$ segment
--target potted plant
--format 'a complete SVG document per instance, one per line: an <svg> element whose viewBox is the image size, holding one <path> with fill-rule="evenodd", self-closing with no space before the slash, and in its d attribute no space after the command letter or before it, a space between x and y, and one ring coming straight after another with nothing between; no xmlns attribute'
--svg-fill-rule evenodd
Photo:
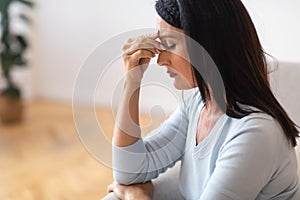
<svg viewBox="0 0 300 200"><path fill-rule="evenodd" d="M0 52L0 61L2 77L5 82L5 88L0 91L0 118L2 122L11 122L20 121L22 117L22 111L23 109L21 99L21 92L18 86L13 82L12 73L12 69L15 67L23 67L27 64L25 59L24 54L28 46L24 34L16 33L11 29L12 15L10 12L13 3L19 3L24 5L28 7L33 7L33 2L26 0L0 0L0 16L1 24L0 31L1 29L0 37L1 35ZM24 13L20 13L19 17L24 23L28 23L29 21L27 17Z"/></svg>

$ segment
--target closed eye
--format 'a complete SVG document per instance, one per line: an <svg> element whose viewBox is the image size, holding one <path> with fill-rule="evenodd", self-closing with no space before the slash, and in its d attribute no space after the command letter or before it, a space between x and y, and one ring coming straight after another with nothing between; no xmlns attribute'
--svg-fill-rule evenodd
<svg viewBox="0 0 300 200"><path fill-rule="evenodd" d="M172 45L165 46L167 50L170 50L175 48L176 44L172 44Z"/></svg>
<svg viewBox="0 0 300 200"><path fill-rule="evenodd" d="M166 49L167 50L171 50L175 48L176 46L176 44L175 43L171 44L162 43L164 44L163 45Z"/></svg>

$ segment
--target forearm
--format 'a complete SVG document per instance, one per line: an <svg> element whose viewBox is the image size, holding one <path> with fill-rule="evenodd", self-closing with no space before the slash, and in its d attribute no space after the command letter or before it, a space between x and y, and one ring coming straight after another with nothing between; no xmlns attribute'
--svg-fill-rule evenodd
<svg viewBox="0 0 300 200"><path fill-rule="evenodd" d="M154 189L152 182L151 181L144 184L136 184L128 186L122 185L116 182L115 182L108 186L108 191L110 192L114 192L117 196L118 198L126 200L137 200L135 199L142 200L151 200L153 195Z"/></svg>
<svg viewBox="0 0 300 200"><path fill-rule="evenodd" d="M141 131L139 121L139 103L140 83L129 81L125 81L124 88L122 94L121 102L119 106L114 128L113 139L113 144L120 147L126 146L130 145L134 143L139 139L141 135Z"/></svg>
<svg viewBox="0 0 300 200"><path fill-rule="evenodd" d="M150 200L152 199L151 196L150 196L146 194L142 191L137 191L139 192L134 192L130 194L129 193L126 197L126 200L137 200L135 199L142 200Z"/></svg>

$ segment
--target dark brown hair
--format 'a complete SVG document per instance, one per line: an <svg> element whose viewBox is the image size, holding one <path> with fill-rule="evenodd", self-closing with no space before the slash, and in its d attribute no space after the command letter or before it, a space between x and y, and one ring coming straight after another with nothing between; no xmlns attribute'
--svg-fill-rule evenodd
<svg viewBox="0 0 300 200"><path fill-rule="evenodd" d="M296 140L299 136L297 127L274 96L269 86L267 64L265 54L260 42L254 25L246 9L240 0L158 0L156 7L158 13L164 19L163 14L168 15L160 10L164 7L158 5L172 2L177 4L178 12L175 12L173 7L173 13L180 15L180 23L176 26L183 29L185 33L196 41L205 49L212 59L217 67L223 81L226 99L221 102L222 97L217 99L218 104L225 104L226 114L231 117L237 118L241 118L257 111L252 109L247 109L239 105L241 104L248 105L256 108L270 115L278 121L291 145L296 146L297 142ZM210 96L208 86L212 84L213 79L203 79L203 74L198 71L209 73L209 67L201 65L203 69L199 70L195 65L193 71L201 94L205 103ZM195 52L188 51L192 63L199 63L199 55ZM211 91L218 94L223 97L223 93L214 91L214 86ZM175 15L175 20L179 17Z"/></svg>

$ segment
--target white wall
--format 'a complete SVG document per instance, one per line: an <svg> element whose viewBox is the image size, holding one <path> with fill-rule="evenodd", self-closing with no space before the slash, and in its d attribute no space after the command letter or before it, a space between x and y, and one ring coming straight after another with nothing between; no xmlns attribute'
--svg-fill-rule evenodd
<svg viewBox="0 0 300 200"><path fill-rule="evenodd" d="M300 62L300 58L299 54L300 50L300 28L299 24L300 18L300 1L298 0L242 0L250 14L258 31L263 46L267 52L274 56L281 61Z"/></svg>
<svg viewBox="0 0 300 200"><path fill-rule="evenodd" d="M139 28L151 27L155 27L155 13L153 7L153 0L132 0L128 1L120 0L90 0L86 1L72 0L36 0L36 6L34 16L34 28L32 37L33 47L33 56L31 69L33 70L33 78L31 88L34 97L56 100L71 101L73 86L76 76L81 64L91 51L99 44L113 36L123 32ZM276 57L281 61L300 62L300 26L298 26L300 18L300 5L299 0L243 0L252 16L266 51ZM167 106L169 100L163 97L163 93L156 93L150 89L149 94L166 101L162 103ZM108 78L106 85L112 85L114 80ZM103 97L102 102L109 102L110 100ZM120 75L120 71L116 71L111 73ZM159 71L156 76L162 76ZM155 76L156 72L154 71L152 75L150 76ZM171 81L167 84L171 85Z"/></svg>
<svg viewBox="0 0 300 200"><path fill-rule="evenodd" d="M155 21L151 16L153 15L150 9L153 1L147 0L143 2L139 0L123 1L112 0L108 1L104 0L91 0L87 1L71 0L62 0L58 1L38 0L37 3L35 17L35 27L33 41L35 58L33 59L34 77L34 86L35 96L70 101L72 94L72 88L77 73L82 62L97 45L115 35L122 32L142 27L148 27L153 25Z"/></svg>

